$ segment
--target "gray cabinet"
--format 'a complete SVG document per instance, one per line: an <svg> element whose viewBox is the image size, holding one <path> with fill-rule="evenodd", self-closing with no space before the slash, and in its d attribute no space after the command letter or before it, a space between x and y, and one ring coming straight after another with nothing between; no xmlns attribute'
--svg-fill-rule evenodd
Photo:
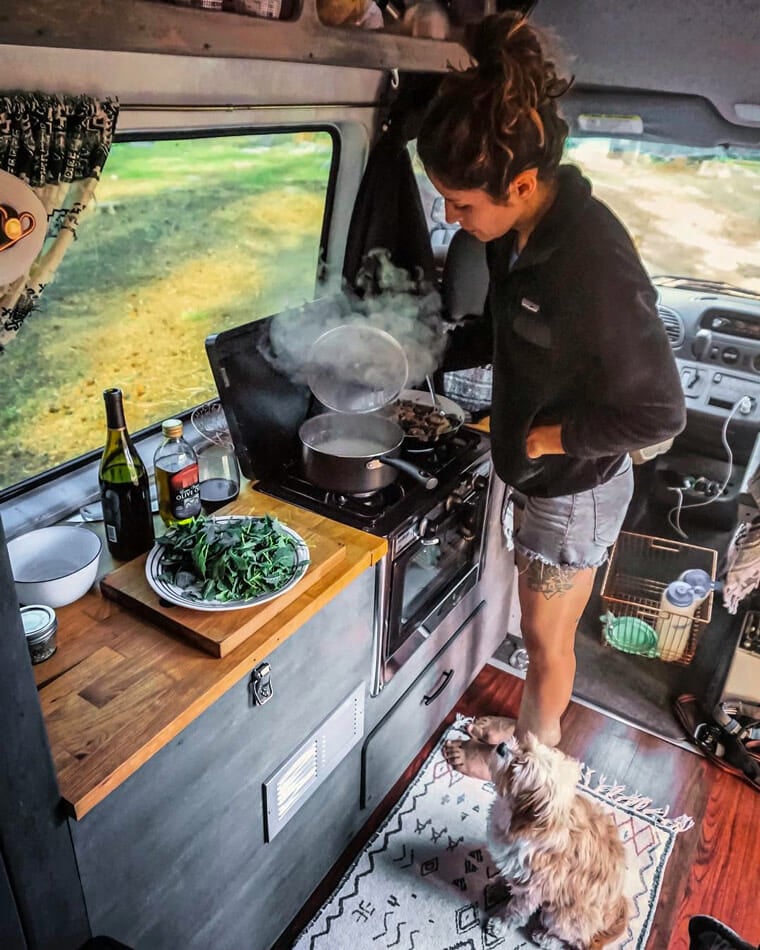
<svg viewBox="0 0 760 950"><path fill-rule="evenodd" d="M446 646L434 659L387 715L365 739L362 760L362 806L371 810L378 805L425 743L435 731L494 651L494 645L482 635L481 623L487 603L481 600Z"/></svg>
<svg viewBox="0 0 760 950"><path fill-rule="evenodd" d="M266 839L264 784L340 711L356 688L364 703L370 660L373 576L367 571L269 656L274 694L263 706L251 706L247 680L238 683L82 820L70 824L93 933L107 933L137 950L209 950L268 950L355 834L366 816L360 810L360 742L343 755L330 773L292 813L269 843Z"/></svg>

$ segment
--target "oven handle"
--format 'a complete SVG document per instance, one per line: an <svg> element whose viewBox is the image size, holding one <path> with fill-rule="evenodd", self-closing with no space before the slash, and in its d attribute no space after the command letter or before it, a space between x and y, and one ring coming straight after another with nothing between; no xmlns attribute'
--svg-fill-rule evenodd
<svg viewBox="0 0 760 950"><path fill-rule="evenodd" d="M448 670L444 671L441 683L437 689L428 696L428 695L423 696L423 705L430 705L443 691L449 683L453 675L454 671L453 668Z"/></svg>

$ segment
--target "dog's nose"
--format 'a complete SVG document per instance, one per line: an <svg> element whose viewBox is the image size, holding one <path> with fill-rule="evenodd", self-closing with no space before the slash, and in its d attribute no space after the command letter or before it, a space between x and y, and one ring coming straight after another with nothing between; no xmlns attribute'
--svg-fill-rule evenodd
<svg viewBox="0 0 760 950"><path fill-rule="evenodd" d="M508 751L507 746L505 742L500 742L496 747L496 751L498 755L502 758L506 758Z"/></svg>

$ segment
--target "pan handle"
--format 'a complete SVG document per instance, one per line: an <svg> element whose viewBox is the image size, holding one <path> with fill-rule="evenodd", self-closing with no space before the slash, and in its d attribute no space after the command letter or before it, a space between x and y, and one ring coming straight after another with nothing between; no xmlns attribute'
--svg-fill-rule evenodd
<svg viewBox="0 0 760 950"><path fill-rule="evenodd" d="M421 484L428 490L432 490L437 487L438 483L437 477L426 472L422 471L412 464L404 460L393 457L382 456L378 461L405 472L411 476Z"/></svg>

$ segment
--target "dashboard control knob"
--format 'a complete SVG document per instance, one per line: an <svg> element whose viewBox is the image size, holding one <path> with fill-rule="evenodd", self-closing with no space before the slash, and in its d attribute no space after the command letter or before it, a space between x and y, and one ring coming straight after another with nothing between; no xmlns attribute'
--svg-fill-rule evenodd
<svg viewBox="0 0 760 950"><path fill-rule="evenodd" d="M734 347L727 347L723 349L721 356L722 361L728 365L736 364L740 358L740 354L738 349Z"/></svg>

